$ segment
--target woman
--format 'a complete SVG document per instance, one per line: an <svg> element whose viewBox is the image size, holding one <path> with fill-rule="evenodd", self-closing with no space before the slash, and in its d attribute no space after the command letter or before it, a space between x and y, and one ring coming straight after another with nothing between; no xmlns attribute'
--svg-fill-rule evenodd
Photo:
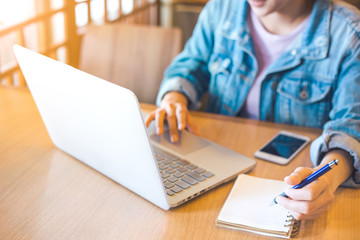
<svg viewBox="0 0 360 240"><path fill-rule="evenodd" d="M208 91L207 111L227 115L247 117L267 121L311 127L323 128L323 135L312 143L310 154L316 169L298 168L284 180L290 185L296 185L318 168L334 159L339 159L341 164L325 175L302 189L286 189L286 193L290 198L277 197L277 201L291 212L296 219L314 219L323 213L329 205L338 186L360 187L360 181L360 47L360 14L355 8L337 4L327 0L212 0L206 5L201 14L192 36L186 45L183 52L177 56L167 70L158 97L159 108L148 116L146 125L155 120L157 126L158 134L162 134L164 120L168 121L172 142L178 141L178 131L186 128L190 131L196 133L196 128L192 122L187 108L196 109L203 94Z"/></svg>

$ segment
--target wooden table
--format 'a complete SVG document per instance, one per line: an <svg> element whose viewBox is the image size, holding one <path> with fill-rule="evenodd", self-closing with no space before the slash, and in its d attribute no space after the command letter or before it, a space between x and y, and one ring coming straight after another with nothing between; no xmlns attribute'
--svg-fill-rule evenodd
<svg viewBox="0 0 360 240"><path fill-rule="evenodd" d="M233 184L233 180L175 209L164 211L59 150L51 142L30 94L27 89L18 89L0 88L0 239L148 239L180 240L195 239L270 239L259 235L216 227L215 220ZM200 135L220 144L250 157L259 148L280 130L287 130L306 135L313 140L320 134L320 130L283 125L202 113L194 113L194 118L199 128ZM360 190L340 188L336 193L335 200L328 212L315 221L303 221L298 239L360 239ZM249 174L255 176L276 179L282 179L298 166L311 166L309 158L309 146L300 155L287 166L282 166L257 159L257 165ZM147 111L154 110L154 106L142 104L143 109Z"/></svg>

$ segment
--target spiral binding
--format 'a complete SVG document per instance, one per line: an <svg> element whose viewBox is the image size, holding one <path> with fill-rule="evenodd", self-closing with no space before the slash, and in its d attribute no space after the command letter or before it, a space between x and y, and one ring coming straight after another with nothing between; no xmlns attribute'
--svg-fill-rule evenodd
<svg viewBox="0 0 360 240"><path fill-rule="evenodd" d="M287 215L287 219L284 221L290 223L288 224L284 224L284 227L291 227L289 226L293 225L294 219L292 216L293 215Z"/></svg>
<svg viewBox="0 0 360 240"><path fill-rule="evenodd" d="M284 227L288 227L293 226L292 229L291 236L289 237L293 238L298 236L300 231L301 221L297 220L296 220L291 216L293 215L287 215L287 217L288 219L284 221L290 224L284 224Z"/></svg>
<svg viewBox="0 0 360 240"><path fill-rule="evenodd" d="M293 226L292 232L291 233L291 237L297 237L299 235L300 231L301 221L297 220L295 220Z"/></svg>

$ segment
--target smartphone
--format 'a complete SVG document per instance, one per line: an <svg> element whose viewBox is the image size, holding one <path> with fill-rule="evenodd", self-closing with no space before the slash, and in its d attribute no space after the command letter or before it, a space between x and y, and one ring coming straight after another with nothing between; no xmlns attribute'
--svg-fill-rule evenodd
<svg viewBox="0 0 360 240"><path fill-rule="evenodd" d="M271 139L268 143L259 150L255 152L254 156L261 159L270 161L278 164L285 165L289 163L310 141L310 138L297 134L285 131L280 131L276 136Z"/></svg>

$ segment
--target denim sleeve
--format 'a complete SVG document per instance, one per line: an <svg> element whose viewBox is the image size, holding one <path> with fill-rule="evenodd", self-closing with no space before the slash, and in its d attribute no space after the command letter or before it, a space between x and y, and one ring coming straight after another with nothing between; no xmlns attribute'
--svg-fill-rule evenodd
<svg viewBox="0 0 360 240"><path fill-rule="evenodd" d="M321 161L323 156L332 149L342 149L348 152L353 157L354 161L354 167L355 169L353 174L344 182L343 182L341 186L346 187L351 187L353 188L360 187L360 161L359 157L360 151L360 143L355 139L341 132L329 131L324 133L312 143L310 150L310 156L312 161L315 166L319 165Z"/></svg>
<svg viewBox="0 0 360 240"><path fill-rule="evenodd" d="M215 19L218 19L220 15L221 0L211 0L206 5L200 14L192 35L186 44L183 51L175 58L165 72L164 77L157 99L157 103L158 105L165 94L170 91L177 91L185 94L189 101L189 109L197 109L199 100L204 93L208 90L210 75L208 68L208 63L213 47L215 28Z"/></svg>
<svg viewBox="0 0 360 240"><path fill-rule="evenodd" d="M312 162L316 165L318 165L325 153L334 148L339 148L348 152L354 158L354 173L340 186L353 187L360 187L360 164L359 160L360 156L360 35L357 31L357 34L353 34L347 53L342 63L336 89L333 96L332 103L333 107L329 114L330 120L324 126L324 130L322 136L315 140L312 144L310 152Z"/></svg>
<svg viewBox="0 0 360 240"><path fill-rule="evenodd" d="M179 77L174 77L170 79L168 79L163 83L161 87L157 96L156 103L159 106L164 95L168 92L173 91L180 92L186 95L189 102L189 109L194 110L198 109L200 104L197 100L197 94L195 89L193 85L186 79Z"/></svg>

